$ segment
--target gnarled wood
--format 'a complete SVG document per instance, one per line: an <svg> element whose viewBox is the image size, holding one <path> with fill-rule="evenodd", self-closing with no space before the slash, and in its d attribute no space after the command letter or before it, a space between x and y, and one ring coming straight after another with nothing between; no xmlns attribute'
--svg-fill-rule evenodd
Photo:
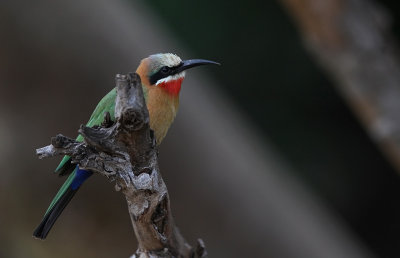
<svg viewBox="0 0 400 258"><path fill-rule="evenodd" d="M116 75L117 96L115 109L116 121L112 123L109 114L105 114L105 121L101 127L90 128L82 125L79 132L84 138L84 142L79 142L61 135L52 138L51 145L36 150L40 159L60 155L70 155L73 163L79 164L80 168L90 170L106 176L116 183L116 189L121 191L125 195L133 227L139 244L138 249L132 257L206 257L206 252L203 242L199 240L196 248L192 248L184 239L175 225L172 217L168 192L159 170L156 145L149 123L149 116L144 99L139 75L132 73L128 75Z"/></svg>

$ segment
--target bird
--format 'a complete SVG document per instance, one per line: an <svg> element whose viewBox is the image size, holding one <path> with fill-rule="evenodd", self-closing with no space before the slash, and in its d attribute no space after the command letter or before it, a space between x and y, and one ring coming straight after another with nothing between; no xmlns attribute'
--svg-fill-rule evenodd
<svg viewBox="0 0 400 258"><path fill-rule="evenodd" d="M160 53L151 55L141 60L136 72L140 76L142 85L143 93L148 111L149 111L150 127L153 130L157 146L162 142L177 113L179 105L179 97L181 89L181 85L185 77L186 70L201 65L220 65L219 63L203 59L197 59L183 60L175 54L169 53ZM65 155L55 171L61 176L68 176L68 177L55 196L46 211L42 220L33 233L34 238L45 239L56 221L64 209L82 185L93 173L92 171L80 169L78 165L71 163L71 158ZM115 121L115 105L117 93L114 87L109 93L105 95L97 105L87 123L86 126L91 127L101 125L105 118L105 114L107 111L112 121ZM83 141L83 137L79 134L76 141Z"/></svg>

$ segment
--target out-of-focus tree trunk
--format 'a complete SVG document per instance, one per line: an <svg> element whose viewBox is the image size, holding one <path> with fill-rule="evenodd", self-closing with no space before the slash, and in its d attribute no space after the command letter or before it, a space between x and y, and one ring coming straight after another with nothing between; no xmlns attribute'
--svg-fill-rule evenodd
<svg viewBox="0 0 400 258"><path fill-rule="evenodd" d="M336 83L337 87L368 130L371 136L384 152L395 167L400 171L400 61L398 53L398 47L389 30L391 18L389 13L373 0L281 0L293 17L296 23L308 49Z"/></svg>

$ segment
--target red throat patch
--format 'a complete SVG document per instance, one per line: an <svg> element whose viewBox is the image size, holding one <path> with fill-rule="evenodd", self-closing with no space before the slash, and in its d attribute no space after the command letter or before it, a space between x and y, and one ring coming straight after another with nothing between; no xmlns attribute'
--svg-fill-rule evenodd
<svg viewBox="0 0 400 258"><path fill-rule="evenodd" d="M165 90L167 93L173 96L178 96L180 92L181 88L181 84L182 84L184 78L180 78L178 79L165 82L161 82L158 86Z"/></svg>

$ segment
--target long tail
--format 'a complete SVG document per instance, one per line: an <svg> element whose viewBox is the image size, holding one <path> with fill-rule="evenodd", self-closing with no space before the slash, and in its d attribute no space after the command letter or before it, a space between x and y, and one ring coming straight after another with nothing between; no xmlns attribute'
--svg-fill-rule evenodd
<svg viewBox="0 0 400 258"><path fill-rule="evenodd" d="M84 181L90 177L93 173L89 171L79 169L78 165L62 186L52 201L43 218L39 226L34 230L33 236L40 239L45 239L54 224L64 209L78 190Z"/></svg>

